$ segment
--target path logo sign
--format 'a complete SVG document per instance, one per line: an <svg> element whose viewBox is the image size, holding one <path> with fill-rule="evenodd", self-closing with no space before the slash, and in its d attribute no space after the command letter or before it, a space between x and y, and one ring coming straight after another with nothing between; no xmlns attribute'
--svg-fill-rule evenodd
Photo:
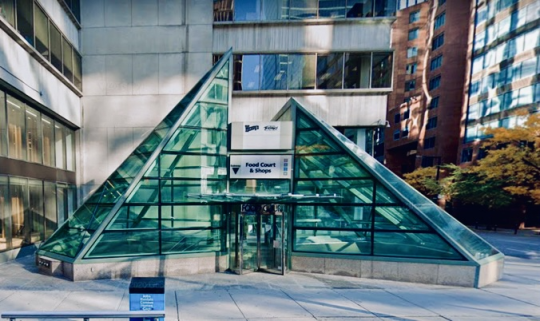
<svg viewBox="0 0 540 321"><path fill-rule="evenodd" d="M286 121L282 122L233 122L230 124L231 138L231 150L278 150L287 151L292 149L293 126L291 121Z"/></svg>
<svg viewBox="0 0 540 321"><path fill-rule="evenodd" d="M292 162L292 155L230 155L230 168L231 166L230 178L259 179L270 179L291 178L291 173L290 169Z"/></svg>

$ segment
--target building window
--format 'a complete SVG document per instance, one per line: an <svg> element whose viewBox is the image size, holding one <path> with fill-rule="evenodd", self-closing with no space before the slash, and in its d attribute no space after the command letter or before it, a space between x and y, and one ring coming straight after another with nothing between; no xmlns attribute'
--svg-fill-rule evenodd
<svg viewBox="0 0 540 321"><path fill-rule="evenodd" d="M15 25L15 9L14 0L0 0L0 16L6 20L7 22L13 26Z"/></svg>
<svg viewBox="0 0 540 321"><path fill-rule="evenodd" d="M409 74L415 74L417 69L417 63L410 63L412 64L407 64L406 69L406 73Z"/></svg>
<svg viewBox="0 0 540 321"><path fill-rule="evenodd" d="M317 18L318 0L290 0L289 20L293 20L312 19ZM234 0L237 1L239 0ZM251 1L246 1L249 2Z"/></svg>
<svg viewBox="0 0 540 321"><path fill-rule="evenodd" d="M415 12L411 12L409 16L409 23L413 23L418 21L420 16L420 11L413 11Z"/></svg>
<svg viewBox="0 0 540 321"><path fill-rule="evenodd" d="M394 131L393 136L393 140L396 141L400 139L400 130L398 129Z"/></svg>
<svg viewBox="0 0 540 321"><path fill-rule="evenodd" d="M426 138L424 141L424 149L431 149L435 147L435 137L429 137L431 138Z"/></svg>
<svg viewBox="0 0 540 321"><path fill-rule="evenodd" d="M414 40L418 38L418 30L420 29L416 28L415 29L409 30L408 35L408 39L409 41Z"/></svg>
<svg viewBox="0 0 540 321"><path fill-rule="evenodd" d="M435 50L442 46L444 43L444 33L441 34L435 37L432 41L432 50Z"/></svg>
<svg viewBox="0 0 540 321"><path fill-rule="evenodd" d="M432 59L430 65L430 70L434 70L442 66L443 58L443 57L444 56L440 55L435 58Z"/></svg>
<svg viewBox="0 0 540 321"><path fill-rule="evenodd" d="M434 29L436 30L441 27L445 24L445 16L446 16L445 12L444 12L440 14L435 18Z"/></svg>
<svg viewBox="0 0 540 321"><path fill-rule="evenodd" d="M317 88L322 89L342 89L343 71L343 54L339 53L334 53L336 54L320 55L317 56Z"/></svg>
<svg viewBox="0 0 540 321"><path fill-rule="evenodd" d="M404 137L408 137L409 133L409 129L410 128L406 127L402 130L401 136Z"/></svg>
<svg viewBox="0 0 540 321"><path fill-rule="evenodd" d="M287 72L288 76L288 89L315 89L315 77L316 55L308 55L292 54L288 56L288 64L289 68Z"/></svg>
<svg viewBox="0 0 540 321"><path fill-rule="evenodd" d="M405 84L405 92L407 92L415 89L416 80L412 79L414 80L406 81Z"/></svg>
<svg viewBox="0 0 540 321"><path fill-rule="evenodd" d="M398 113L394 115L394 123L399 123L401 120L401 115L402 114Z"/></svg>
<svg viewBox="0 0 540 321"><path fill-rule="evenodd" d="M392 53L373 53L372 78L372 88L391 88L392 72Z"/></svg>
<svg viewBox="0 0 540 321"><path fill-rule="evenodd" d="M407 50L407 58L409 58L416 57L417 55L417 47L409 47Z"/></svg>
<svg viewBox="0 0 540 321"><path fill-rule="evenodd" d="M405 120L410 118L410 110L408 109L405 111L404 111L402 119Z"/></svg>
<svg viewBox="0 0 540 321"><path fill-rule="evenodd" d="M461 163L470 162L472 161L473 153L473 149L471 148L466 148L462 150L461 159Z"/></svg>
<svg viewBox="0 0 540 321"><path fill-rule="evenodd" d="M439 105L439 101L440 97L438 96L434 97L433 97L430 103L429 108L430 109L434 109L438 107Z"/></svg>
<svg viewBox="0 0 540 321"><path fill-rule="evenodd" d="M361 53L357 54L351 53L346 53L345 56L345 88L351 89L354 88L369 88L370 86L371 54L367 53Z"/></svg>
<svg viewBox="0 0 540 321"><path fill-rule="evenodd" d="M428 120L428 121L426 125L426 130L429 130L434 128L437 127L437 117L433 117L429 119Z"/></svg>
<svg viewBox="0 0 540 321"><path fill-rule="evenodd" d="M25 104L13 97L8 95L7 98L7 119L8 127L7 125L8 133L8 156L15 159L26 160L26 142L25 111Z"/></svg>
<svg viewBox="0 0 540 321"><path fill-rule="evenodd" d="M433 90L439 88L441 81L441 76L439 75L434 78L432 78L429 82L429 90Z"/></svg>
<svg viewBox="0 0 540 321"><path fill-rule="evenodd" d="M421 163L421 167L430 167L434 166L434 158L436 157L424 156L423 155Z"/></svg>
<svg viewBox="0 0 540 321"><path fill-rule="evenodd" d="M438 5L440 6L446 3L446 0L439 0Z"/></svg>

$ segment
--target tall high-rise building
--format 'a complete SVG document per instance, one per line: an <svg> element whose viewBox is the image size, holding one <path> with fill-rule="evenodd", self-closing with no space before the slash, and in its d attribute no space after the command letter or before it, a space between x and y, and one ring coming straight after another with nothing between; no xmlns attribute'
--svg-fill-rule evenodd
<svg viewBox="0 0 540 321"><path fill-rule="evenodd" d="M389 96L388 102L387 125L383 139L379 139L379 145L384 141L384 157L385 165L398 174L408 173L419 167L431 166L443 163L455 163L460 140L459 129L467 56L466 50L470 16L470 1L465 0L449 1L431 0L422 2L402 1L393 26L392 46L395 50L394 90ZM379 146L375 150L383 149Z"/></svg>
<svg viewBox="0 0 540 321"><path fill-rule="evenodd" d="M461 123L460 141L458 163L467 164L482 158L485 154L481 147L481 141L486 137L484 132L485 128L511 128L525 121L524 115L538 112L540 103L540 84L538 83L540 71L539 49L540 45L540 2L536 0L494 0L492 1L472 1L471 8L474 14L471 24L471 33L467 55L470 62L467 67L467 86L465 86L463 112Z"/></svg>

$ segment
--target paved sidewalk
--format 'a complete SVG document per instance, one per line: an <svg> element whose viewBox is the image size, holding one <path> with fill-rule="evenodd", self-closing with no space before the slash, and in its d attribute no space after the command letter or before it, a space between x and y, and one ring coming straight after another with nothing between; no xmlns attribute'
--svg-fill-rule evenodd
<svg viewBox="0 0 540 321"><path fill-rule="evenodd" d="M481 289L426 285L292 272L284 276L256 273L240 276L225 273L179 277L166 278L166 308L167 320L264 320L272 321L350 320L462 320L466 321L501 320L540 320L540 237L516 236L506 233L485 233L480 234L503 251L518 255L507 257L504 279ZM129 280L101 280L76 283L38 274L32 258L23 258L0 265L0 312L10 310L129 310L128 293ZM518 250L525 245L527 250L523 251Z"/></svg>

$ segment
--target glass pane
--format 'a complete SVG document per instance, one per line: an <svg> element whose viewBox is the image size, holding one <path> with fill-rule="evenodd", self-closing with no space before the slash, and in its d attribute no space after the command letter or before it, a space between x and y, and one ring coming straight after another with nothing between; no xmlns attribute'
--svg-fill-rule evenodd
<svg viewBox="0 0 540 321"><path fill-rule="evenodd" d="M226 178L227 172L227 156L188 155L174 155L166 154L160 156L161 176L164 177L191 178L211 179Z"/></svg>
<svg viewBox="0 0 540 321"><path fill-rule="evenodd" d="M14 11L15 9L14 4L14 0L0 0L0 16L6 20L7 22L13 26L15 26ZM0 249L1 251L1 247L0 245Z"/></svg>
<svg viewBox="0 0 540 321"><path fill-rule="evenodd" d="M51 62L53 66L57 69L62 72L63 68L62 63L62 37L60 32L51 22L50 27L50 38L51 58Z"/></svg>
<svg viewBox="0 0 540 321"><path fill-rule="evenodd" d="M143 229L159 229L159 206L147 206L124 206L119 209L116 215L107 228L107 230Z"/></svg>
<svg viewBox="0 0 540 321"><path fill-rule="evenodd" d="M377 184L376 191L376 203L381 204L397 204L401 202L387 189L380 184Z"/></svg>
<svg viewBox="0 0 540 321"><path fill-rule="evenodd" d="M344 18L346 11L346 0L319 0L319 18Z"/></svg>
<svg viewBox="0 0 540 321"><path fill-rule="evenodd" d="M315 156L297 156L296 162L296 174L297 178L341 178L345 177L350 178L356 178L371 177L364 169L363 170L354 159L347 155L317 155Z"/></svg>
<svg viewBox="0 0 540 321"><path fill-rule="evenodd" d="M68 224L64 224L56 233L53 237L52 237L44 244L40 247L40 251L46 251L62 255L73 258L77 253L83 244L87 242L91 234L81 233L81 229L72 227Z"/></svg>
<svg viewBox="0 0 540 321"><path fill-rule="evenodd" d="M201 202L197 199L188 197L188 194L213 194L224 193L226 190L226 181L203 181L197 180L193 181L177 180L170 181L162 181L161 190L162 202Z"/></svg>
<svg viewBox="0 0 540 321"><path fill-rule="evenodd" d="M161 231L162 248L162 254L186 253L195 252L212 252L221 251L223 248L222 231L218 229L213 230L209 229L207 230L179 230Z"/></svg>
<svg viewBox="0 0 540 321"><path fill-rule="evenodd" d="M35 18L35 25L36 39L35 47L38 52L48 60L49 60L49 34L48 19L44 12L37 6L35 6L35 12L34 10Z"/></svg>
<svg viewBox="0 0 540 321"><path fill-rule="evenodd" d="M56 163L56 167L59 168L64 169L66 168L65 163L65 147L64 130L64 126L60 125L59 123L55 122L55 141Z"/></svg>
<svg viewBox="0 0 540 321"><path fill-rule="evenodd" d="M290 0L290 14L289 19L294 20L304 19L317 18L317 14L318 0Z"/></svg>
<svg viewBox="0 0 540 321"><path fill-rule="evenodd" d="M381 256L415 257L420 258L445 259L460 260L464 259L449 245L437 235L425 233L408 233L376 232L374 239L374 255Z"/></svg>
<svg viewBox="0 0 540 321"><path fill-rule="evenodd" d="M6 132L7 134L6 112L6 96L4 92L0 90L0 156L7 156L7 139Z"/></svg>
<svg viewBox="0 0 540 321"><path fill-rule="evenodd" d="M420 230L429 231L431 230L424 222L419 219L415 213L405 207L395 206L382 207L378 206L375 210L376 214L375 219L375 229L390 230Z"/></svg>
<svg viewBox="0 0 540 321"><path fill-rule="evenodd" d="M10 178L9 183L9 194L11 206L10 205L11 213L12 239L12 248L18 248L30 243L30 222L26 217L25 213L28 208L28 185L26 179L22 179Z"/></svg>
<svg viewBox="0 0 540 321"><path fill-rule="evenodd" d="M34 25L33 12L34 0L17 0L17 28L22 36L30 45L34 46Z"/></svg>
<svg viewBox="0 0 540 321"><path fill-rule="evenodd" d="M26 143L25 112L25 107L23 103L13 97L7 95L7 107L8 129L8 136L9 146L8 151L9 157L17 159L26 160L26 151L25 147Z"/></svg>
<svg viewBox="0 0 540 321"><path fill-rule="evenodd" d="M396 0L375 0L375 5L374 16L378 17L389 16L394 16L396 11Z"/></svg>
<svg viewBox="0 0 540 321"><path fill-rule="evenodd" d="M213 11L214 21L232 21L233 19L233 1L229 0L213 0Z"/></svg>
<svg viewBox="0 0 540 321"><path fill-rule="evenodd" d="M0 252L2 252L10 249L10 244L9 246L8 240L11 236L10 222L9 217L9 207L10 203L8 191L8 178L4 176L0 176Z"/></svg>
<svg viewBox="0 0 540 321"><path fill-rule="evenodd" d="M371 233L364 231L360 232L342 231L328 231L306 230L294 230L294 238L293 251L301 252L322 253L348 254L357 255L367 255L371 254Z"/></svg>
<svg viewBox="0 0 540 321"><path fill-rule="evenodd" d="M223 207L219 205L199 206L194 205L184 206L162 206L161 227L169 229L174 228L197 228L220 227L222 224Z"/></svg>
<svg viewBox="0 0 540 321"><path fill-rule="evenodd" d="M373 11L373 0L347 0L347 17L349 18L368 17L372 17L374 16Z"/></svg>
<svg viewBox="0 0 540 321"><path fill-rule="evenodd" d="M295 227L330 228L337 229L371 229L371 207L349 206L297 206L294 215L295 219L294 224ZM323 234L326 231L317 231Z"/></svg>
<svg viewBox="0 0 540 321"><path fill-rule="evenodd" d="M237 180L230 180L229 193L246 194L285 194L290 192L290 180L286 180L272 179L266 180L260 179L254 180L239 179Z"/></svg>
<svg viewBox="0 0 540 321"><path fill-rule="evenodd" d="M215 78L212 82L207 89L203 94L199 100L199 102L205 102L219 104L227 104L228 100L228 79L223 79Z"/></svg>
<svg viewBox="0 0 540 321"><path fill-rule="evenodd" d="M159 195L158 180L144 179L138 183L136 187L128 198L126 203L157 203L159 200Z"/></svg>
<svg viewBox="0 0 540 321"><path fill-rule="evenodd" d="M342 150L335 142L331 140L320 130L303 130L297 132L296 145L296 152L300 154L323 153L327 153L338 152Z"/></svg>
<svg viewBox="0 0 540 321"><path fill-rule="evenodd" d="M28 226L28 236L27 240L28 244L32 244L39 241L43 240L44 210L43 204L44 199L43 194L43 185L42 181L38 180L29 180L28 188L29 194L29 205L27 210L25 222Z"/></svg>
<svg viewBox="0 0 540 321"><path fill-rule="evenodd" d="M283 90L287 89L287 80L288 58L286 54L275 54L271 55L261 55L261 90Z"/></svg>
<svg viewBox="0 0 540 321"><path fill-rule="evenodd" d="M288 19L289 13L288 0L263 0L262 4L262 8L261 19L267 21Z"/></svg>
<svg viewBox="0 0 540 321"><path fill-rule="evenodd" d="M256 0L234 0L234 21L256 21L260 20L260 1Z"/></svg>
<svg viewBox="0 0 540 321"><path fill-rule="evenodd" d="M289 59L288 60L289 67L288 74L288 89L315 89L315 77L316 55L293 55L288 55Z"/></svg>
<svg viewBox="0 0 540 321"><path fill-rule="evenodd" d="M56 183L44 182L44 194L45 210L44 208L45 216L45 225L44 223L45 231L45 239L49 238L57 228L57 208L56 187Z"/></svg>
<svg viewBox="0 0 540 321"><path fill-rule="evenodd" d="M371 204L373 200L373 181L369 180L311 180L309 181L298 181L294 193L297 194L309 195L322 194L335 194L340 197L332 201L338 203L367 203Z"/></svg>
<svg viewBox="0 0 540 321"><path fill-rule="evenodd" d="M75 171L75 134L72 130L65 128L66 152L66 169L69 171Z"/></svg>
<svg viewBox="0 0 540 321"><path fill-rule="evenodd" d="M371 54L345 54L345 88L369 88L370 80Z"/></svg>
<svg viewBox="0 0 540 321"><path fill-rule="evenodd" d="M227 152L227 132L222 130L195 129L187 128L179 128L166 145L164 149L165 151L184 152L204 153L211 154L221 154L225 155Z"/></svg>
<svg viewBox="0 0 540 321"><path fill-rule="evenodd" d="M41 130L40 113L33 109L27 106L26 109L26 120L27 156L27 160L31 162L40 163L42 162L41 139Z"/></svg>
<svg viewBox="0 0 540 321"><path fill-rule="evenodd" d="M74 61L73 59L74 75L74 84L78 89L82 91L82 58L80 54L76 51L74 49L73 54Z"/></svg>
<svg viewBox="0 0 540 321"><path fill-rule="evenodd" d="M205 103L197 103L188 116L184 122L184 126L188 126L210 128L215 128L226 129L228 124L228 113L226 105Z"/></svg>
<svg viewBox="0 0 540 321"><path fill-rule="evenodd" d="M317 56L317 89L342 89L343 71L343 53L336 53L338 54L320 55Z"/></svg>
<svg viewBox="0 0 540 321"><path fill-rule="evenodd" d="M159 231L147 231L111 232L103 233L98 239L91 250L86 256L86 258L111 257L133 256L150 255L155 255L159 254Z"/></svg>
<svg viewBox="0 0 540 321"><path fill-rule="evenodd" d="M90 204L95 203L99 204L100 203L113 203L117 201L129 187L130 181L126 181L125 179L109 179L99 188L98 188L86 202Z"/></svg>
<svg viewBox="0 0 540 321"><path fill-rule="evenodd" d="M372 82L372 88L391 88L392 72L392 53L374 53L373 56Z"/></svg>
<svg viewBox="0 0 540 321"><path fill-rule="evenodd" d="M73 82L73 55L72 57L73 52L71 44L64 38L63 39L63 73L66 78L72 82Z"/></svg>
<svg viewBox="0 0 540 321"><path fill-rule="evenodd" d="M260 55L240 55L241 59L236 63L240 63L240 70L237 70L237 77L239 78L239 83L235 83L235 90L249 91L258 90L260 89Z"/></svg>
<svg viewBox="0 0 540 321"><path fill-rule="evenodd" d="M296 118L297 122L296 127L298 129L307 129L311 128L319 130L319 126L318 126L310 119L305 115L301 113L299 113ZM300 131L297 132L300 133Z"/></svg>
<svg viewBox="0 0 540 321"><path fill-rule="evenodd" d="M42 142L43 146L43 164L49 166L55 166L55 154L54 131L54 127L52 119L42 115L42 133L43 138Z"/></svg>

